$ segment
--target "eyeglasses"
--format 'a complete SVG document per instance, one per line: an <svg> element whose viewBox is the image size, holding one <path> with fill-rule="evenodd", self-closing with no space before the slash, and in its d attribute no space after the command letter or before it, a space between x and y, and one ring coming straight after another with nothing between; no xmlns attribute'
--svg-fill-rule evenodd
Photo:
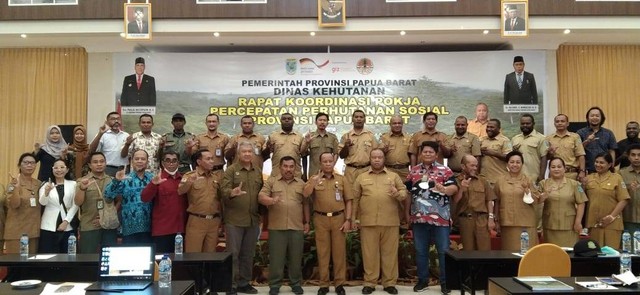
<svg viewBox="0 0 640 295"><path fill-rule="evenodd" d="M36 161L26 161L24 160L20 163L23 165L27 166L31 165L35 165L36 163Z"/></svg>
<svg viewBox="0 0 640 295"><path fill-rule="evenodd" d="M177 159L172 159L167 158L163 159L164 164L165 163L168 163L173 164L178 163L179 160Z"/></svg>

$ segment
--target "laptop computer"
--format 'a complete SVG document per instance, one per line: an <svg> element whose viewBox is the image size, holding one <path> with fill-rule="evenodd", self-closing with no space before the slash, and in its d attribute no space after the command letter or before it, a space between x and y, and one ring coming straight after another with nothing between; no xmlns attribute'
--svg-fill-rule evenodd
<svg viewBox="0 0 640 295"><path fill-rule="evenodd" d="M99 265L99 275L98 282L94 283L85 289L88 291L132 291L143 290L152 284L155 264L154 249L152 245L146 244L144 245L106 245L101 247Z"/></svg>

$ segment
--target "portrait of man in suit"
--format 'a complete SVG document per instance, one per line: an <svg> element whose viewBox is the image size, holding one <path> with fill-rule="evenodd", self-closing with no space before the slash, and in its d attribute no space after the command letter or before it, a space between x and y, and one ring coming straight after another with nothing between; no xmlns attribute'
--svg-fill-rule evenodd
<svg viewBox="0 0 640 295"><path fill-rule="evenodd" d="M526 26L525 19L520 16L520 10L518 9L518 5L507 5L506 8L506 15L504 27L504 31L526 31Z"/></svg>
<svg viewBox="0 0 640 295"><path fill-rule="evenodd" d="M134 7L133 20L128 21L127 30L128 34L149 34L149 27L148 20L144 12L144 7Z"/></svg>
<svg viewBox="0 0 640 295"><path fill-rule="evenodd" d="M120 102L121 102L121 106L156 106L156 95L155 78L144 73L145 69L145 60L141 57L135 58L135 74L124 77Z"/></svg>
<svg viewBox="0 0 640 295"><path fill-rule="evenodd" d="M522 56L515 56L513 63L514 72L507 74L505 79L504 88L504 104L538 104L538 95L534 74L524 71L525 64Z"/></svg>

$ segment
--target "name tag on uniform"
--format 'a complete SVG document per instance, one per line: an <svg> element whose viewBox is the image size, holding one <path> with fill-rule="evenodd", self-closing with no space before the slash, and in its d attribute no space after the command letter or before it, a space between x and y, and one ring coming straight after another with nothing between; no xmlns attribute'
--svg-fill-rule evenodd
<svg viewBox="0 0 640 295"><path fill-rule="evenodd" d="M255 147L254 150L255 155L260 155L260 148L259 147Z"/></svg>
<svg viewBox="0 0 640 295"><path fill-rule="evenodd" d="M98 210L102 210L104 207L104 202L103 200L99 200L96 202L96 206Z"/></svg>
<svg viewBox="0 0 640 295"><path fill-rule="evenodd" d="M32 207L36 207L36 201L35 197L31 197L30 200L30 206Z"/></svg>
<svg viewBox="0 0 640 295"><path fill-rule="evenodd" d="M222 152L221 148L216 148L215 153L216 156L218 157L222 156Z"/></svg>

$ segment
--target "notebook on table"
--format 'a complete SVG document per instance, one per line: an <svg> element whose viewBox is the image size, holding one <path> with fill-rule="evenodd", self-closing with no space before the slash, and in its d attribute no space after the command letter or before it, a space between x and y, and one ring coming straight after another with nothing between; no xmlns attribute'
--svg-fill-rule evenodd
<svg viewBox="0 0 640 295"><path fill-rule="evenodd" d="M99 265L99 276L98 281L89 286L84 290L91 291L130 291L143 290L152 284L155 264L154 255L154 249L152 245L144 244L146 245L110 245L101 247Z"/></svg>

